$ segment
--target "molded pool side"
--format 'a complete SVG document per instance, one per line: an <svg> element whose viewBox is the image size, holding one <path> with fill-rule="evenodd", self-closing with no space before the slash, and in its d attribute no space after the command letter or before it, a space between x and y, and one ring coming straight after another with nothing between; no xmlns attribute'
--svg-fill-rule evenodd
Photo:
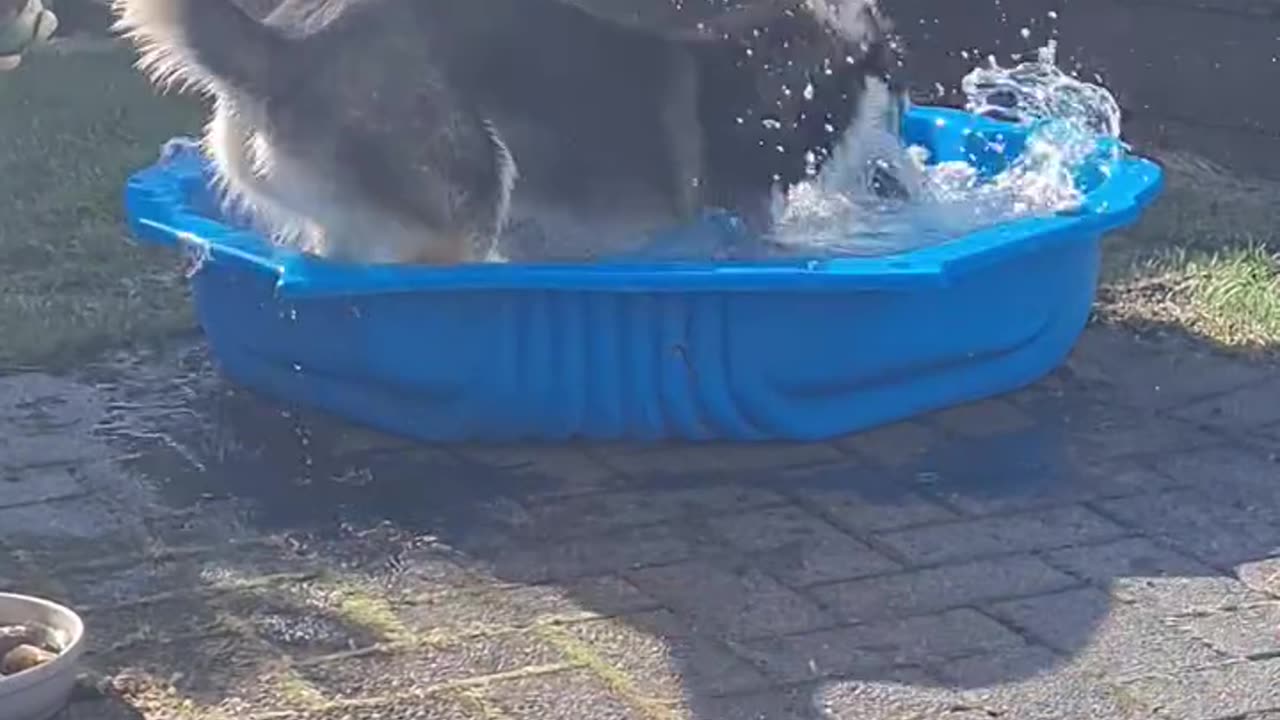
<svg viewBox="0 0 1280 720"><path fill-rule="evenodd" d="M946 291L815 293L782 295L491 291L423 296L397 294L346 299L277 299L272 276L203 271L194 280L201 321L224 371L236 381L277 398L318 408L391 432L427 440L610 439L815 440L864 429L927 411L1016 389L1045 375L1063 360L1086 323L1097 279L1098 242L1085 239L1022 262L998 265L970 274Z"/></svg>
<svg viewBox="0 0 1280 720"><path fill-rule="evenodd" d="M224 372L235 381L284 401L319 409L388 431L427 440L632 439L817 440L873 427L917 414L1017 389L1052 371L1068 353L1085 325L1096 290L1102 233L1133 221L1160 187L1160 169L1143 159L1127 158L1108 168L1080 212L1001 225L937 246L889 257L725 264L675 263L564 266L480 265L450 268L365 267L336 265L274 247L190 204L192 186L205 182L199 168L170 163L143 170L132 181L125 198L132 229L143 240L180 245L198 256L193 282L200 320ZM992 133L1008 137L1004 152L1017 152L1018 129L948 110L916 108L908 119L908 134L934 143L935 152L985 163ZM710 218L704 232L734 232L724 219Z"/></svg>

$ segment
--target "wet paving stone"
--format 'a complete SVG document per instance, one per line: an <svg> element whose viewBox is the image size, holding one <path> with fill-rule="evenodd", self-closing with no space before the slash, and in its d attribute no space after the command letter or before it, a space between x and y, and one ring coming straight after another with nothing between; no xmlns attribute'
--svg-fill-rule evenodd
<svg viewBox="0 0 1280 720"><path fill-rule="evenodd" d="M528 633L512 633L451 639L437 638L425 645L381 648L318 659L298 668L299 675L323 691L328 698L336 700L422 695L444 684L471 681L526 669L566 665L567 658L553 646L536 635Z"/></svg>
<svg viewBox="0 0 1280 720"><path fill-rule="evenodd" d="M1266 660L1274 654L1271 568L1278 552L1275 492L1257 439L1269 432L1266 400L1226 386L1251 374L1238 369L1176 389L1179 373L1126 368L1106 376L1107 341L1085 349L1097 377L1064 371L1024 392L822 444L760 446L738 452L726 447L432 447L389 438L259 399L220 380L199 349L99 369L91 381L35 376L0 387L0 437L23 438L22 489L0 487L0 576L84 610L93 640L87 667L147 688L126 698L131 720L310 720L608 719L751 720L1004 717L1143 720L1161 707L1171 717L1264 712ZM1221 386L1244 441L1195 426L1211 402L1196 393ZM1146 349L1122 357L1205 373L1207 360L1176 364ZM1143 377L1162 386L1154 395L1123 386ZM65 475L26 461L61 457Z"/></svg>

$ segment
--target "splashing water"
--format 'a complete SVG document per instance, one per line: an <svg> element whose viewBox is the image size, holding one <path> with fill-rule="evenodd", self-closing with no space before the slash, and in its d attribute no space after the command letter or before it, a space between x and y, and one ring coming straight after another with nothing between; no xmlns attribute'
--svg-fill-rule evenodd
<svg viewBox="0 0 1280 720"><path fill-rule="evenodd" d="M1066 75L1056 64L1056 44L1051 41L1030 60L1005 68L990 57L987 65L973 69L961 82L967 112L1024 126L1027 130L1025 146L1018 157L994 175L963 161L931 162L926 147L904 145L899 132L896 104L886 89L870 93L862 114L829 160L807 180L774 197L772 212L773 229L767 238L743 238L736 232L714 233L699 225L620 257L604 251L608 259L647 261L666 258L701 259L782 256L806 258L885 255L943 243L978 229L1028 217L1045 216L1077 207L1083 199L1080 168L1093 163L1105 173L1110 159L1122 152L1120 107L1107 88ZM625 236L629 231L563 218L540 218L536 232L518 232L502 240L501 255L524 244L533 247L532 256L561 254L598 260L578 247L594 247L609 230ZM195 143L173 144L165 148L164 159L198 154ZM218 217L216 198L201 196L196 203ZM227 216L238 225L248 226L247 218ZM881 192L885 186L898 189L896 193Z"/></svg>
<svg viewBox="0 0 1280 720"><path fill-rule="evenodd" d="M962 80L966 111L1028 127L1024 152L996 175L984 178L979 169L963 161L928 163L928 151L921 146L904 147L890 125L863 119L849 130L840 150L813 178L792 188L785 197L775 197L773 212L775 227L771 240L790 253L834 255L880 255L940 243L976 229L1026 217L1043 216L1078 207L1083 197L1077 171L1097 152L1120 152L1120 107L1107 89L1069 76L1056 67L1056 45L1052 42L1037 51L1035 58L1006 69L991 58L987 66L976 68ZM889 198L876 189L886 176L904 192Z"/></svg>

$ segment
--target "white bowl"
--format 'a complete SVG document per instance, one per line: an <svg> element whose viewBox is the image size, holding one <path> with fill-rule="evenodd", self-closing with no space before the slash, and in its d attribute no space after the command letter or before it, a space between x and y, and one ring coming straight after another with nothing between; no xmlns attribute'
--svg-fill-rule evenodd
<svg viewBox="0 0 1280 720"><path fill-rule="evenodd" d="M0 593L0 625L41 625L56 633L62 649L56 659L17 674L0 678L0 720L48 720L65 707L76 682L78 661L84 650L84 625L80 617L70 609L43 599L16 594Z"/></svg>

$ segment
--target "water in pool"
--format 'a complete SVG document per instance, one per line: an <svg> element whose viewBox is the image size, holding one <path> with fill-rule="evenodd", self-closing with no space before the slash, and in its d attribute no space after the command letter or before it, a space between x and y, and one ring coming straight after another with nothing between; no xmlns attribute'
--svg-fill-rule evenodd
<svg viewBox="0 0 1280 720"><path fill-rule="evenodd" d="M1072 207L1082 199L1074 171L1098 146L1098 136L1119 139L1121 111L1108 89L1071 76L1059 68L1053 41L1022 61L1003 66L992 57L962 78L966 111L1032 126L1025 153L1019 160L994 176L981 177L975 168L963 162L930 163L923 147L908 147L882 123L866 122L849 129L851 139L809 180L774 198L770 242L750 242L729 247L718 245L717 234L696 231L669 237L625 258L629 260L739 258L767 255L811 257L888 254L944 242L982 227L1029 216L1046 215ZM592 236L592 228L541 233L539 244L585 245L576 238ZM873 188L887 179L906 191L890 199ZM526 242L517 235L512 242Z"/></svg>
<svg viewBox="0 0 1280 720"><path fill-rule="evenodd" d="M1059 67L1053 40L1019 60L1004 65L991 56L961 79L965 111L1028 126L1027 144L1019 159L995 174L984 174L963 161L931 162L924 147L906 146L882 119L893 115L872 110L873 120L853 125L833 157L801 183L773 197L771 233L763 239L741 232L712 232L702 225L659 234L657 240L636 245L627 229L584 222L569 212L508 228L491 259L515 258L518 262L704 260L779 257L809 258L886 255L942 243L979 229L1022 218L1048 215L1076 206L1083 197L1076 172L1089 155L1102 151L1121 152L1121 110L1106 87L1074 77ZM887 181L902 191L888 194L875 190ZM598 254L600 248L627 248L624 254ZM232 222L245 222L245 218L231 215ZM1116 141L1099 145L1099 137Z"/></svg>

